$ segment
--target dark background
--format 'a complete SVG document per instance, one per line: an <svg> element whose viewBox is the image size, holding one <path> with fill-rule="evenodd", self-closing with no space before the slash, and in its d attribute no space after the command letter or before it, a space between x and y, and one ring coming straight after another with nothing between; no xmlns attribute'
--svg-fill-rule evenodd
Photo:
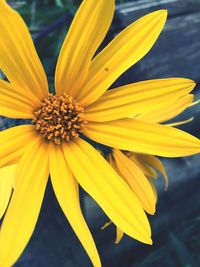
<svg viewBox="0 0 200 267"><path fill-rule="evenodd" d="M165 193L162 179L159 179L157 185L159 193L159 198L156 215L150 218L152 226L154 245L150 247L135 241L125 236L119 245L114 245L115 233L114 225L103 231L99 229L108 219L92 199L82 192L82 204L85 216L97 244L104 267L196 267L200 266L200 197L199 193L200 185L200 155L176 159L162 159L169 176L169 189ZM143 15L158 9L169 9L168 21L164 30L156 44L149 54L120 78L116 84L125 84L136 81L168 77L184 77L193 79L198 83L195 91L196 99L200 98L199 88L200 76L200 0L149 0L127 1L117 1L116 14L110 31L104 45L116 34L129 24ZM14 267L87 267L91 265L82 247L67 222L59 207L49 184L40 216L33 236L28 246L19 260ZM74 13L81 1L63 0L41 0L23 1L9 1L22 15L29 27L52 87L55 66L60 47L72 19ZM195 120L181 128L200 138L200 104L189 109L177 119L186 119L195 115ZM22 123L20 120L15 120L0 118L0 130Z"/></svg>

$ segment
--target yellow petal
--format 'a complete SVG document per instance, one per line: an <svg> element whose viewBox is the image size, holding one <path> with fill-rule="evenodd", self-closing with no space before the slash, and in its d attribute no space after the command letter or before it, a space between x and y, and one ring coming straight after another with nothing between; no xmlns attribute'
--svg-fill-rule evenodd
<svg viewBox="0 0 200 267"><path fill-rule="evenodd" d="M138 199L121 177L117 175L117 174L109 164L90 144L79 138L73 142L63 145L66 159L76 178L85 191L89 193L101 207L113 222L128 235L142 242L150 244L152 242L150 237L151 233L149 224L146 216Z"/></svg>
<svg viewBox="0 0 200 267"><path fill-rule="evenodd" d="M146 212L153 215L155 212L155 206L156 202L152 188L147 178L139 167L118 149L114 149L113 152L113 156L115 161L116 167L120 176L124 179L138 198Z"/></svg>
<svg viewBox="0 0 200 267"><path fill-rule="evenodd" d="M16 165L11 165L0 169L0 220L4 214L6 210L11 196L14 183L14 180L16 172L16 166L18 165L14 164Z"/></svg>
<svg viewBox="0 0 200 267"><path fill-rule="evenodd" d="M28 98L37 103L38 99L42 98L48 94L48 86L46 77L43 68L39 59L32 40L28 29L23 20L16 11L13 10L6 2L1 0L0 5L0 68L6 76L10 82L14 84L19 86L21 91L26 94Z"/></svg>
<svg viewBox="0 0 200 267"><path fill-rule="evenodd" d="M192 107L200 103L200 99L199 99L195 101L190 104L189 107Z"/></svg>
<svg viewBox="0 0 200 267"><path fill-rule="evenodd" d="M83 133L91 139L95 141L111 147L135 152L155 155L169 157L178 157L190 155L195 154L200 152L200 140L193 136L183 131L168 126L145 122L133 119L121 119L123 120L110 121L112 122L98 123L90 122L87 126Z"/></svg>
<svg viewBox="0 0 200 267"><path fill-rule="evenodd" d="M141 155L137 153L133 153L132 151L132 155L129 156L129 159L133 161L143 172L147 177L151 177L155 179L157 179L157 174L155 170L150 166L146 164L141 160L139 156Z"/></svg>
<svg viewBox="0 0 200 267"><path fill-rule="evenodd" d="M172 78L169 79L152 80L141 82L131 84L110 90L108 91L94 103L87 107L85 111L85 119L89 121L96 121L100 122L113 120L130 117L133 117L141 113L148 112L156 111L162 107L164 103L168 103L172 99L176 99L189 93L194 89L195 83L191 80L180 78Z"/></svg>
<svg viewBox="0 0 200 267"><path fill-rule="evenodd" d="M150 112L146 112L134 117L140 120L156 123L159 123L164 122L173 118L177 116L183 112L184 110L190 106L193 100L194 96L191 94L175 99L174 98L169 102L164 102L164 103L161 108L159 108L156 110Z"/></svg>
<svg viewBox="0 0 200 267"><path fill-rule="evenodd" d="M9 129L0 132L0 159L1 157L0 164L0 168L4 167L5 166L15 164L19 159L26 149L27 144L28 144L33 140L35 139L37 135L35 132L35 126L31 125L23 125L21 126L13 127Z"/></svg>
<svg viewBox="0 0 200 267"><path fill-rule="evenodd" d="M192 122L194 119L194 117L190 117L189 119L184 120L171 123L167 123L166 125L176 127L174 126L178 126L186 124Z"/></svg>
<svg viewBox="0 0 200 267"><path fill-rule="evenodd" d="M113 83L118 77L147 54L154 44L163 28L166 20L167 15L167 11L163 10L158 10L160 11L153 12L143 17L132 24L123 31L104 49L95 57L89 69L88 76L83 88L78 97L81 103L86 106L96 101Z"/></svg>
<svg viewBox="0 0 200 267"><path fill-rule="evenodd" d="M121 231L117 226L116 228L116 237L115 244L119 244L124 235L123 231Z"/></svg>
<svg viewBox="0 0 200 267"><path fill-rule="evenodd" d="M119 244L124 235L123 231L121 231L117 226L116 228L116 235L115 244ZM112 223L112 221L110 221L106 223L101 227L101 230L103 230L110 226Z"/></svg>
<svg viewBox="0 0 200 267"><path fill-rule="evenodd" d="M35 104L29 100L24 92L20 90L21 89L16 86L12 85L6 81L0 80L0 115L12 118L24 118L29 119L33 118L33 111L35 107Z"/></svg>
<svg viewBox="0 0 200 267"><path fill-rule="evenodd" d="M112 20L114 11L114 0L97 0L84 0L77 13L75 17L62 47L57 66L56 71L55 82L56 90L57 94L61 94L65 92L75 97L79 94L79 92L88 72L88 69L90 65L95 52L103 40L108 30Z"/></svg>
<svg viewBox="0 0 200 267"><path fill-rule="evenodd" d="M163 176L165 181L165 190L167 189L168 185L168 177L163 164L162 164L161 160L160 160L156 157L151 155L139 154L137 154L138 161L140 161L143 166L151 166L155 169L159 171ZM154 178L153 176L152 178Z"/></svg>
<svg viewBox="0 0 200 267"><path fill-rule="evenodd" d="M59 146L51 145L49 147L50 167L50 171L51 179L55 194L60 205L65 215L76 234L89 256L92 262L95 267L100 267L101 264L96 247L90 232L83 216L80 206L79 197L78 184L69 167L65 159L62 149L63 148Z"/></svg>
<svg viewBox="0 0 200 267"><path fill-rule="evenodd" d="M148 180L152 187L152 189L154 193L154 196L157 204L158 197L157 190L154 184L154 182L152 178L148 177Z"/></svg>
<svg viewBox="0 0 200 267"><path fill-rule="evenodd" d="M17 167L14 192L0 230L0 266L5 267L12 266L20 256L27 244L34 230L39 214L49 174L48 161L46 150L46 146L41 143L39 138L31 143L21 159Z"/></svg>

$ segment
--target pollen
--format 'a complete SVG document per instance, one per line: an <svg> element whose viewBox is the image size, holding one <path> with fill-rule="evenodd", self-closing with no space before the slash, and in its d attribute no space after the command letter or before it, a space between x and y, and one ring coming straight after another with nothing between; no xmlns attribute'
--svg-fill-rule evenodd
<svg viewBox="0 0 200 267"><path fill-rule="evenodd" d="M60 96L56 96L51 94L47 97L43 99L38 109L34 113L35 117L34 122L36 126L36 129L46 140L51 141L58 145L65 141L67 142L75 138L78 138L80 133L85 127L87 123L84 119L84 109L73 97L64 93Z"/></svg>

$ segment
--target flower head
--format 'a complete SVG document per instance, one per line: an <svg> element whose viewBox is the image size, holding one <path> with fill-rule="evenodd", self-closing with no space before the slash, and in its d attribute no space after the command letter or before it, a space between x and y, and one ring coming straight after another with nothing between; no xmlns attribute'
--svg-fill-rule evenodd
<svg viewBox="0 0 200 267"><path fill-rule="evenodd" d="M36 52L30 34L21 17L7 5L6 1L0 1L0 68L9 81L0 81L0 115L15 118L32 119L34 123L30 125L23 125L0 132L0 167L5 167L17 163L14 191L0 230L0 266L7 267L13 265L25 248L34 230L42 203L49 174L56 197L66 217L83 245L95 267L102 266L93 239L82 214L79 201L78 184L93 197L117 227L130 236L144 243L151 244L151 231L146 215L138 198L123 179L117 174L109 164L95 149L90 143L86 142L84 136L97 142L111 147L135 152L174 157L194 154L200 152L200 141L191 135L179 130L142 119L146 112L157 112L158 108L164 109L180 99L192 101L190 93L194 87L194 81L179 78L148 81L128 85L105 92L120 75L142 58L152 47L159 35L165 23L167 15L165 10L156 11L145 16L128 27L121 33L104 49L95 57L95 52L103 40L108 30L112 20L114 11L114 0L84 0L75 17L62 47L58 60L55 76L55 95L49 95L47 78Z"/></svg>
<svg viewBox="0 0 200 267"><path fill-rule="evenodd" d="M44 137L49 141L53 141L55 144L60 145L64 141L69 142L69 141L79 137L80 132L84 129L87 122L84 119L84 108L75 100L70 96L65 93L60 96L55 96L51 94L41 102L39 109L34 112L35 117L34 121L36 126L36 130Z"/></svg>

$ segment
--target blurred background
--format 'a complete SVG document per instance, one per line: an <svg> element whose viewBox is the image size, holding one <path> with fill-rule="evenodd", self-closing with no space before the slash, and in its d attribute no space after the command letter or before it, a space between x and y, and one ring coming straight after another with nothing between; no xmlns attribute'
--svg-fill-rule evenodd
<svg viewBox="0 0 200 267"><path fill-rule="evenodd" d="M82 205L85 216L97 244L104 267L160 267L200 267L200 155L177 159L162 159L169 176L169 190L165 193L162 179L158 179L157 186L159 193L159 197L156 215L149 218L151 222L154 243L151 247L135 241L125 236L119 245L114 245L115 235L114 225L109 227L103 231L99 229L108 219L92 199L81 191ZM169 77L184 77L193 79L198 83L195 91L196 99L200 98L199 86L200 78L200 0L139 0L135 1L121 0L116 0L117 7L112 26L102 47L106 45L114 36L129 24L145 14L158 9L169 9L168 21L164 30L156 44L149 54L121 77L114 85L120 85L142 80ZM67 222L59 207L49 184L40 216L33 236L28 246L14 267L87 267L91 265L82 247ZM32 35L38 52L45 68L51 86L53 86L53 80L55 65L60 48L74 14L81 0L26 0L8 1L14 8L18 10L27 23ZM194 121L180 127L200 138L200 104L187 110L183 115L179 116L176 120L180 120L195 117ZM19 124L21 121L0 117L0 130Z"/></svg>

